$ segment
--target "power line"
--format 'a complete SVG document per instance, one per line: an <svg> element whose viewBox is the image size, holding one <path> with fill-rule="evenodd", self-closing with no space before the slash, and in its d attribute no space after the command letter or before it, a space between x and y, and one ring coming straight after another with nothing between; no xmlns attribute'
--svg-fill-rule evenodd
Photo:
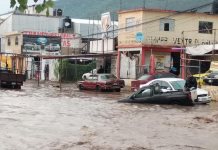
<svg viewBox="0 0 218 150"><path fill-rule="evenodd" d="M213 4L213 2L209 3L196 7L182 11L176 12L167 16L163 17L162 17L148 21L147 21L137 24L126 27L120 28L113 30L106 32L108 33L114 32L118 31L117 32L122 30L126 30L126 29L135 27L146 24L152 23L160 20L161 19L172 17L186 12L191 12L193 10L199 9ZM99 33L94 33L90 35L81 36L84 37L88 37L94 35L103 34L107 33L105 32L97 32Z"/></svg>

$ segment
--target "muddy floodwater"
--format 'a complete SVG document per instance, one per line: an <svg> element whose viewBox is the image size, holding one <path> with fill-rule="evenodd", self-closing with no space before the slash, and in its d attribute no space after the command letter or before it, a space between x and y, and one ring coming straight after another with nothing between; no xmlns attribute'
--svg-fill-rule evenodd
<svg viewBox="0 0 218 150"><path fill-rule="evenodd" d="M21 90L10 90L0 89L0 150L218 150L218 104L214 102L208 105L197 105L193 107L160 105L141 105L117 103L118 100L129 95L129 91L99 93L92 91L80 91L72 84L63 85L62 91L52 84L42 84L38 87L36 82L31 82L27 81Z"/></svg>

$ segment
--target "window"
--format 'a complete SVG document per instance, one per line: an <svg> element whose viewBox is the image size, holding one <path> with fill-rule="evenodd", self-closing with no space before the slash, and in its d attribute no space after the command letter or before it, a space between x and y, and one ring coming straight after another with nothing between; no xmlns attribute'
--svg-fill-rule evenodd
<svg viewBox="0 0 218 150"><path fill-rule="evenodd" d="M161 83L161 89L171 89L171 87L167 82L163 81Z"/></svg>
<svg viewBox="0 0 218 150"><path fill-rule="evenodd" d="M173 19L169 19L165 18L167 19L160 19L160 31L174 31L175 24L175 20Z"/></svg>
<svg viewBox="0 0 218 150"><path fill-rule="evenodd" d="M150 78L152 76L148 74L146 74L137 79L140 80L146 80Z"/></svg>
<svg viewBox="0 0 218 150"><path fill-rule="evenodd" d="M129 18L126 18L126 31L130 31L134 28L132 26L136 25L135 18L133 17Z"/></svg>
<svg viewBox="0 0 218 150"><path fill-rule="evenodd" d="M151 89L149 88L145 88L143 89L135 95L135 98L140 98L147 97L151 96Z"/></svg>
<svg viewBox="0 0 218 150"><path fill-rule="evenodd" d="M151 85L159 84L159 86L161 81L157 81L159 80L151 82L150 86Z"/></svg>
<svg viewBox="0 0 218 150"><path fill-rule="evenodd" d="M18 37L16 35L15 41L15 45L18 45Z"/></svg>
<svg viewBox="0 0 218 150"><path fill-rule="evenodd" d="M213 32L213 22L200 21L199 24L199 33L212 34Z"/></svg>
<svg viewBox="0 0 218 150"><path fill-rule="evenodd" d="M98 80L98 76L96 75L90 75L89 78L90 81L97 81Z"/></svg>
<svg viewBox="0 0 218 150"><path fill-rule="evenodd" d="M181 81L171 81L170 83L173 87L175 90L180 90L184 89L185 83L187 81L183 80L179 80Z"/></svg>
<svg viewBox="0 0 218 150"><path fill-rule="evenodd" d="M8 38L8 46L12 45L11 44L11 40L12 39Z"/></svg>
<svg viewBox="0 0 218 150"><path fill-rule="evenodd" d="M102 75L100 76L101 80L110 80L117 79L116 76L115 76L112 74L108 74L106 75Z"/></svg>
<svg viewBox="0 0 218 150"><path fill-rule="evenodd" d="M164 23L164 31L169 31L169 23Z"/></svg>

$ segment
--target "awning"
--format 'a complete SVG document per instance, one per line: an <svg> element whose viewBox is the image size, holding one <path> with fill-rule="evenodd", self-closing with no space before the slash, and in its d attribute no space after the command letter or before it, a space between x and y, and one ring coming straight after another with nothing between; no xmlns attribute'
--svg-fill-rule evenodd
<svg viewBox="0 0 218 150"><path fill-rule="evenodd" d="M218 44L214 44L216 45L201 45L190 47L186 47L186 53L192 55L198 56L199 55L203 55L212 51L213 50L218 50Z"/></svg>

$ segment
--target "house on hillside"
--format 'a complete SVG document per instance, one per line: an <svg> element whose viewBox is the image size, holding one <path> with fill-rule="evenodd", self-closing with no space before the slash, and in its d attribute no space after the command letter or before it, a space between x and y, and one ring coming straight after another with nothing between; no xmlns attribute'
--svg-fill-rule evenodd
<svg viewBox="0 0 218 150"><path fill-rule="evenodd" d="M211 9L205 9L206 13L198 13L195 11L199 8L202 9L205 7L211 6L211 4L206 4L208 5L199 6L189 10L181 12L170 10L148 9L143 8L137 9L119 11L118 16L119 27L118 38L118 54L117 73L120 78L134 79L144 73L148 73L150 64L150 56L152 53L155 57L156 65L156 71L169 71L171 67L176 68L177 72L175 73L180 74L181 59L181 53L184 47L191 46L204 45L216 43L218 42L218 37L217 33L218 25L218 15L211 13ZM210 55L199 57L199 59L210 59Z"/></svg>

